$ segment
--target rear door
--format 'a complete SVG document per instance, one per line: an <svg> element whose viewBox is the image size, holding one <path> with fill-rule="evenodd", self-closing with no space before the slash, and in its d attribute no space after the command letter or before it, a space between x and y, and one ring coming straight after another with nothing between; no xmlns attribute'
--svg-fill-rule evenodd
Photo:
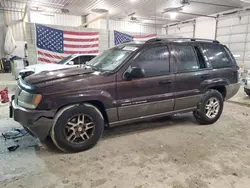
<svg viewBox="0 0 250 188"><path fill-rule="evenodd" d="M154 46L144 50L140 53L133 59L124 67L124 71L117 75L117 101L119 120L123 120L136 118L168 112L173 110L174 100L172 91L172 87L174 76L170 68L170 59L169 48L166 46ZM132 67L138 67L143 69L145 73L145 77L143 78L126 81L123 76L125 72L129 70Z"/></svg>
<svg viewBox="0 0 250 188"><path fill-rule="evenodd" d="M172 44L171 49L171 54L173 54L173 59L175 66L175 74L174 89L175 97L175 105L174 110L188 109L195 107L202 96L202 84L205 80L210 78L212 69L208 67L206 62L204 56L203 52L199 45L192 44L186 43L180 43Z"/></svg>

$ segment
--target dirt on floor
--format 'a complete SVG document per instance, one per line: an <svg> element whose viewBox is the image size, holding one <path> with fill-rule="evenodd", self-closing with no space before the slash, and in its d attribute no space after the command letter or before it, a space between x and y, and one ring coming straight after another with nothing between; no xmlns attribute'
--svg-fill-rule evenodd
<svg viewBox="0 0 250 188"><path fill-rule="evenodd" d="M219 121L213 125L205 126L198 125L191 114L180 115L171 119L165 118L147 122L119 127L106 130L103 137L95 147L85 152L70 154L62 153L55 149L46 147L40 144L38 140L28 136L23 137L16 142L12 140L6 141L0 136L0 187L3 188L78 188L116 188L216 188L249 188L250 182L250 108L230 103L225 103L224 111ZM8 118L8 106L2 106L0 109L0 132L4 132L12 127L18 127L17 123ZM19 144L20 148L13 152L8 152L7 147L13 144Z"/></svg>

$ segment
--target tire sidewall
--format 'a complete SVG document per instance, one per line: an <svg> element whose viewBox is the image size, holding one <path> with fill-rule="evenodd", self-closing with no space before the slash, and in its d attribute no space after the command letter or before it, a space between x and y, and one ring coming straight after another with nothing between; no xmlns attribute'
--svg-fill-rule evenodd
<svg viewBox="0 0 250 188"><path fill-rule="evenodd" d="M198 110L193 113L196 113L196 116L199 116L199 119L202 124L211 124L217 121L220 117L222 113L224 105L224 100L221 94L221 93L216 90L209 90L204 96L202 100L198 106ZM213 118L211 118L207 117L205 109L207 103L210 98L214 98L218 99L220 107L218 112L216 116Z"/></svg>
<svg viewBox="0 0 250 188"><path fill-rule="evenodd" d="M64 109L60 112L57 113L59 113L55 120L54 124L51 131L51 137L56 146L60 149L66 152L78 152L86 150L90 148L97 143L100 138L102 135L104 127L104 121L103 117L101 113L97 108L90 104L86 103L85 103L81 105L74 105ZM67 123L69 119L78 114L85 114L91 117L95 126L94 132L92 136L81 144L75 144L71 142L68 141L65 136L64 130Z"/></svg>

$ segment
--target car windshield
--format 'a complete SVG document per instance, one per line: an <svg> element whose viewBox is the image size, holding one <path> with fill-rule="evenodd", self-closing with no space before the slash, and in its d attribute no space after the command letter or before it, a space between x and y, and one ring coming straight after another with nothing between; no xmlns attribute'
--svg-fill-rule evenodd
<svg viewBox="0 0 250 188"><path fill-rule="evenodd" d="M104 52L100 55L96 57L86 64L87 65L99 71L107 71L109 72L115 70L118 66L122 64L125 59L134 51L132 50L127 50L116 48L114 48Z"/></svg>
<svg viewBox="0 0 250 188"><path fill-rule="evenodd" d="M59 64L64 64L65 63L72 58L72 55L70 55L60 61L56 63Z"/></svg>

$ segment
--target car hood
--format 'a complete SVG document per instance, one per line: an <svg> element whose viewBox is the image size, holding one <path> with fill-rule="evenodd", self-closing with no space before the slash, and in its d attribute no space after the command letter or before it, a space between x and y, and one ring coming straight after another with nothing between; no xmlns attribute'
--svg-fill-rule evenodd
<svg viewBox="0 0 250 188"><path fill-rule="evenodd" d="M44 71L49 71L53 70L62 69L69 67L68 65L57 64L47 63L45 64L40 64L32 65L25 67L26 68L22 70L22 72L25 71L35 71L33 72L38 73Z"/></svg>
<svg viewBox="0 0 250 188"><path fill-rule="evenodd" d="M87 77L91 77L90 76L89 74L94 73L93 76L96 75L97 75L101 72L95 72L91 69L83 68L68 68L64 69L49 71L44 71L37 74L34 74L29 76L25 78L25 81L30 84L35 84L45 82L53 81L53 82L62 80L62 81L66 79L64 78L71 78L77 76L81 76L81 78Z"/></svg>

